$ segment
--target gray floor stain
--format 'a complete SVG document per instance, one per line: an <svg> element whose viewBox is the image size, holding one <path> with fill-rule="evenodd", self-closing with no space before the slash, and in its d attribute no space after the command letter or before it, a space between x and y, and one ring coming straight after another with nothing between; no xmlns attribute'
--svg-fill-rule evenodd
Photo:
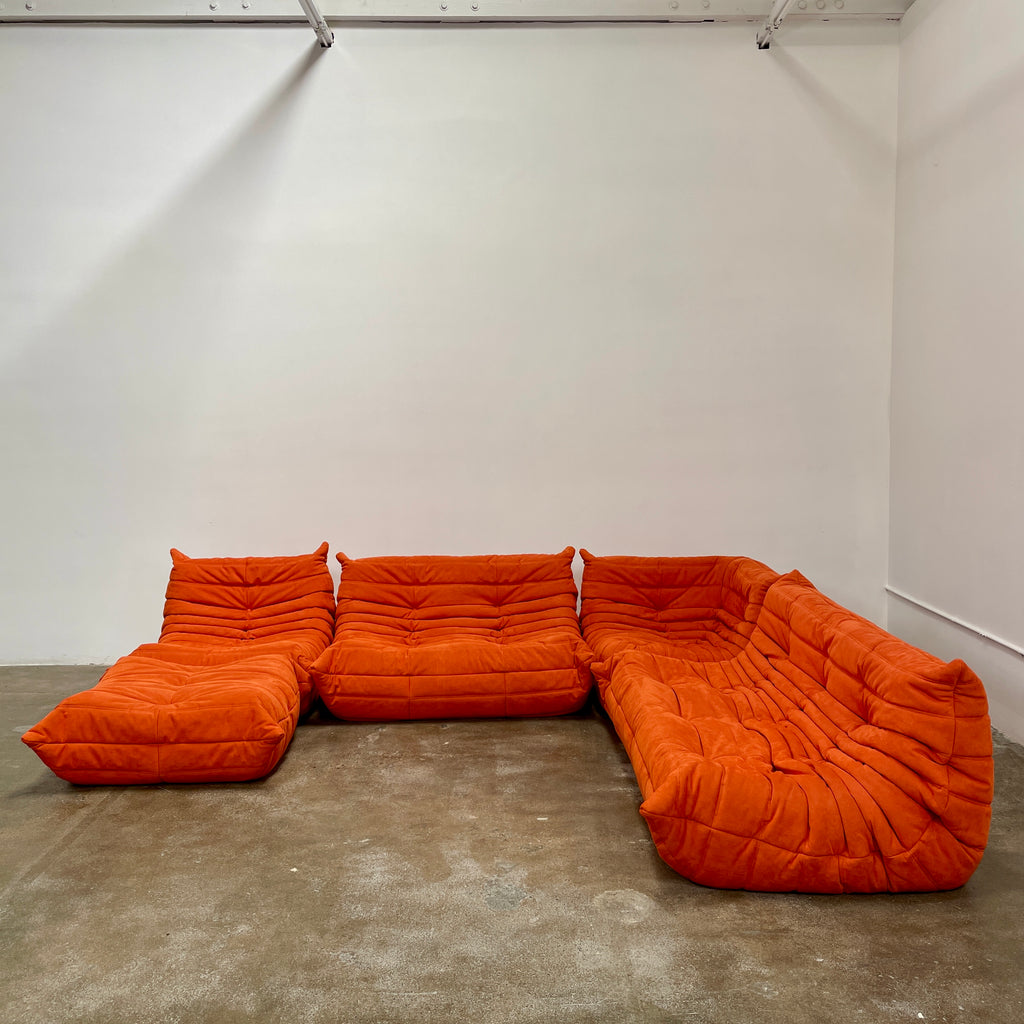
<svg viewBox="0 0 1024 1024"><path fill-rule="evenodd" d="M499 911L511 910L521 905L529 895L528 891L515 883L505 879L489 879L485 885L484 901L492 910Z"/></svg>
<svg viewBox="0 0 1024 1024"><path fill-rule="evenodd" d="M631 889L604 891L594 898L593 902L599 909L619 919L622 923L631 925L638 924L646 919L655 907L653 900L644 894Z"/></svg>

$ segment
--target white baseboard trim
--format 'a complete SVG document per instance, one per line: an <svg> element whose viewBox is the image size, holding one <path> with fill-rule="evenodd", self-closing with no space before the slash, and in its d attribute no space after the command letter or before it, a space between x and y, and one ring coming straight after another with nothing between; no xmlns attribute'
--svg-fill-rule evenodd
<svg viewBox="0 0 1024 1024"><path fill-rule="evenodd" d="M886 592L898 598L984 638L1024 658L1024 648L977 626L887 584L885 588Z"/></svg>

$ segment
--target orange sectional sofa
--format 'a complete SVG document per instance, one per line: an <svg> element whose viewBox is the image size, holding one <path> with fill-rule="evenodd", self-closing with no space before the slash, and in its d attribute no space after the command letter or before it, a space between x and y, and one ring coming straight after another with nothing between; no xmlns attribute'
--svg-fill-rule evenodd
<svg viewBox="0 0 1024 1024"><path fill-rule="evenodd" d="M963 885L981 860L988 833L993 786L991 733L984 688L960 660L948 664L912 647L829 600L798 572L779 576L752 560L599 558L583 551L582 618L585 636L601 660L593 665L600 698L629 753L643 797L641 809L662 859L697 883L726 888L827 893L942 890Z"/></svg>
<svg viewBox="0 0 1024 1024"><path fill-rule="evenodd" d="M983 686L963 662L942 663L829 600L798 572L781 575L751 558L601 558L583 550L582 619L577 618L572 547L555 554L346 558L335 600L325 544L311 554L291 557L192 559L174 550L160 639L117 661L94 688L68 698L22 737L54 772L70 782L92 784L239 781L261 777L275 768L316 691L334 716L356 720L565 714L581 708L596 677L600 698L632 761L643 798L640 809L663 860L694 882L725 888L832 893L941 890L963 885L981 860L988 833L993 786L991 731Z"/></svg>
<svg viewBox="0 0 1024 1024"><path fill-rule="evenodd" d="M320 695L331 713L344 719L369 720L453 717L558 715L579 710L591 689L591 653L582 638L576 613L577 593L572 573L573 547L556 554L350 558L338 554L342 567L334 641L310 669Z"/></svg>
<svg viewBox="0 0 1024 1024"><path fill-rule="evenodd" d="M22 738L59 777L80 784L241 781L266 776L276 765L292 738L299 716L310 706L313 684L299 660L315 658L330 643L334 610L333 581L326 565L327 543L311 554L291 557L191 559L174 549L160 640L140 647L110 668L94 688L67 698Z"/></svg>

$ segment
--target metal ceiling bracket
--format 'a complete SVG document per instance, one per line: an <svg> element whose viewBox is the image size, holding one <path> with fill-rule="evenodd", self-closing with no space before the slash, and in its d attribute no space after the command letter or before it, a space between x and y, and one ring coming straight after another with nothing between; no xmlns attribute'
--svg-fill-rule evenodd
<svg viewBox="0 0 1024 1024"><path fill-rule="evenodd" d="M769 49L774 32L780 27L788 12L795 0L774 0L767 19L756 38L758 49Z"/></svg>
<svg viewBox="0 0 1024 1024"><path fill-rule="evenodd" d="M322 48L328 48L332 46L335 37L332 32L314 0L299 0L300 5L314 30Z"/></svg>

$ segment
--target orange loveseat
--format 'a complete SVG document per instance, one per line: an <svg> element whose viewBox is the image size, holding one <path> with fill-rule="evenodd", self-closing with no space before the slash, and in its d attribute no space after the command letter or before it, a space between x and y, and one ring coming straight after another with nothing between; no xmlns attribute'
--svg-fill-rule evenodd
<svg viewBox="0 0 1024 1024"><path fill-rule="evenodd" d="M174 549L160 642L143 645L111 667L93 688L65 699L22 738L58 776L76 784L241 781L261 777L275 768L293 736L298 718L311 704L312 684L299 658L313 659L329 644L333 622L333 582L326 565L327 543L310 555L265 558L190 558Z"/></svg>
<svg viewBox="0 0 1024 1024"><path fill-rule="evenodd" d="M354 720L386 720L415 718L555 715L576 711L583 705L592 684L589 668L592 656L582 638L576 612L577 592L571 570L574 548L555 554L349 558L339 553L342 571L337 597L336 631L333 643L310 668L325 706L337 717Z"/></svg>
<svg viewBox="0 0 1024 1024"><path fill-rule="evenodd" d="M602 660L593 666L601 699L630 756L644 800L640 808L662 859L694 882L725 888L838 893L950 889L965 883L980 861L987 840L993 785L991 733L984 690L978 678L960 661L945 664L830 601L797 572L779 577L748 559L602 559L583 552L582 616L585 635Z"/></svg>

